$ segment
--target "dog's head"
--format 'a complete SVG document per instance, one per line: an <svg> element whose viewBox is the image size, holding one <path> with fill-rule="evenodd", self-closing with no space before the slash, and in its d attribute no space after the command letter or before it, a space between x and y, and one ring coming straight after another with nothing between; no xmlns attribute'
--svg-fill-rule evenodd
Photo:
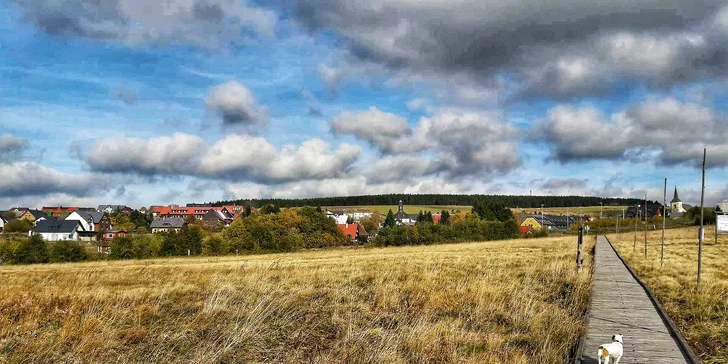
<svg viewBox="0 0 728 364"><path fill-rule="evenodd" d="M618 343L623 344L623 338L622 334L614 334L612 338L613 342L620 342Z"/></svg>

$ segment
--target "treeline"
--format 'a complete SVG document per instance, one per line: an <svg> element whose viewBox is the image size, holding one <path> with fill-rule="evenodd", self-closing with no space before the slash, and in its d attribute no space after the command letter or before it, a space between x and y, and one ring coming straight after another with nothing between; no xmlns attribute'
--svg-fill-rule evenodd
<svg viewBox="0 0 728 364"><path fill-rule="evenodd" d="M177 232L150 234L131 234L113 239L110 243L109 253L105 257L98 254L95 246L74 241L45 242L40 235L34 235L26 239L0 240L0 261L9 264L29 264L55 262L75 262L102 259L118 260L127 259L144 259L157 257L244 254L297 251L307 249L337 247L355 243L341 231L333 219L329 218L320 208L304 207L284 210L271 209L252 213L248 216L236 219L231 225L220 232L205 230L201 221L194 219ZM413 226L396 226L392 212L387 215L382 228L378 230L381 219L375 216L362 222L376 238L370 244L383 246L392 245L423 245L441 243L507 239L520 236L519 229L509 210L500 204L477 203L472 212L450 215L445 211L441 217L440 224L434 224L431 213L422 213L418 223Z"/></svg>
<svg viewBox="0 0 728 364"><path fill-rule="evenodd" d="M299 199L245 199L218 201L210 204L214 206L233 205L231 204L258 207L270 204L280 207L325 206L355 206L378 205L397 205L401 199L405 205L451 205L472 206L479 202L486 202L498 204L510 207L529 208L535 208L543 205L547 207L573 207L596 206L600 203L606 206L615 206L632 205L644 202L639 199L611 198L605 198L590 196L532 196L510 195L472 195L428 194L389 194L385 195L369 195L315 198Z"/></svg>
<svg viewBox="0 0 728 364"><path fill-rule="evenodd" d="M378 234L374 240L374 244L382 246L423 245L476 241L497 240L511 239L520 237L519 227L514 220L502 221L490 221L471 218L465 220L455 221L449 224L418 223L413 226L385 226L379 230Z"/></svg>

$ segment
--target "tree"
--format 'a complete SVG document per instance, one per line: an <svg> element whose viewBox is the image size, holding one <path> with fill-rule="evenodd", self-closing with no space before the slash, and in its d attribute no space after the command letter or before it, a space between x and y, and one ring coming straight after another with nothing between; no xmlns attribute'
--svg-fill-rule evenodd
<svg viewBox="0 0 728 364"><path fill-rule="evenodd" d="M388 212L388 213L384 222L384 226L390 227L394 227L396 224L395 220L394 215L391 209Z"/></svg>
<svg viewBox="0 0 728 364"><path fill-rule="evenodd" d="M117 230L130 231L134 231L136 227L131 221L130 216L118 210L109 216L113 229Z"/></svg>
<svg viewBox="0 0 728 364"><path fill-rule="evenodd" d="M8 233L15 232L22 232L26 233L33 229L33 224L29 220L23 219L16 219L12 220L5 224L3 231Z"/></svg>
<svg viewBox="0 0 728 364"><path fill-rule="evenodd" d="M264 206L260 209L261 214L276 214L280 212L280 208L277 205L273 204L268 204Z"/></svg>
<svg viewBox="0 0 728 364"><path fill-rule="evenodd" d="M203 249L203 255L213 256L217 256L227 254L229 251L229 243L218 234L210 235L204 242Z"/></svg>
<svg viewBox="0 0 728 364"><path fill-rule="evenodd" d="M65 241L58 241L51 245L49 258L50 262L76 262L83 261L88 259L88 255L84 247L75 241L63 240Z"/></svg>
<svg viewBox="0 0 728 364"><path fill-rule="evenodd" d="M429 223L434 223L434 221L432 213L429 211L428 210L424 217L424 222Z"/></svg>
<svg viewBox="0 0 728 364"><path fill-rule="evenodd" d="M450 214L447 210L443 210L441 213L441 217L440 222L441 225L448 225L450 221Z"/></svg>
<svg viewBox="0 0 728 364"><path fill-rule="evenodd" d="M34 234L18 246L18 250L16 252L16 262L22 264L29 264L46 263L49 261L49 257L47 245L41 235Z"/></svg>
<svg viewBox="0 0 728 364"><path fill-rule="evenodd" d="M132 259L136 258L134 252L134 248L132 240L130 237L116 237L111 241L110 246L109 259Z"/></svg>
<svg viewBox="0 0 728 364"><path fill-rule="evenodd" d="M346 223L349 224L353 224L354 222L353 216L349 215L348 214Z"/></svg>
<svg viewBox="0 0 728 364"><path fill-rule="evenodd" d="M248 204L246 205L245 206L243 212L243 216L246 217L250 216L252 213L252 207Z"/></svg>

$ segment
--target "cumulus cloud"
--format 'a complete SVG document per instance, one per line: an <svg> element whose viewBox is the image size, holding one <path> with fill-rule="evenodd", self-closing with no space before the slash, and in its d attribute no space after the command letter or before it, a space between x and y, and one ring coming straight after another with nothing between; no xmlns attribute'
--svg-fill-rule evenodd
<svg viewBox="0 0 728 364"><path fill-rule="evenodd" d="M518 136L515 128L501 120L498 114L464 110L444 110L430 117L422 117L416 126L410 127L405 119L390 113L382 112L373 107L366 111L360 112L344 112L331 121L332 132L339 134L350 134L375 146L384 154L430 153L433 157L423 173L445 173L452 177L468 175L489 175L508 172L522 163L518 151ZM382 163L411 163L413 160L397 159L385 159Z"/></svg>
<svg viewBox="0 0 728 364"><path fill-rule="evenodd" d="M90 175L75 175L67 174L33 163L13 163L11 164L0 164L0 175L4 176L0 180L0 197L33 196L41 196L55 193L59 193L78 197L91 195L108 189L108 181L101 177Z"/></svg>
<svg viewBox="0 0 728 364"><path fill-rule="evenodd" d="M16 137L10 134L4 134L0 136L0 157L9 158L18 156L29 147L29 143L28 139Z"/></svg>
<svg viewBox="0 0 728 364"><path fill-rule="evenodd" d="M373 106L367 110L361 111L344 111L332 119L331 124L331 130L334 134L351 135L368 142L380 149L385 153L417 150L421 147L410 140L404 141L403 137L411 134L412 132L406 119L391 113L384 112Z"/></svg>
<svg viewBox="0 0 728 364"><path fill-rule="evenodd" d="M236 81L230 81L219 85L211 89L205 101L207 106L222 118L224 124L228 126L241 126L251 131L255 131L267 127L268 121L267 108L263 107L257 105L255 97L249 89L244 85Z"/></svg>
<svg viewBox="0 0 728 364"><path fill-rule="evenodd" d="M615 91L615 80L659 86L723 74L728 61L725 50L726 41L724 1L718 0L704 0L688 3L676 0L658 3L648 0L625 2L574 2L561 0L544 2L530 0L465 2L438 1L416 2L397 0L384 0L375 4L350 0L336 0L322 3L314 0L298 0L296 8L296 18L313 31L333 31L340 36L347 54L356 61L381 65L389 70L409 72L429 76L436 81L451 76L467 74L472 81L489 86L471 90L471 94L487 95L492 87L487 83L504 79L517 81L508 85L514 87L516 97L573 97Z"/></svg>
<svg viewBox="0 0 728 364"><path fill-rule="evenodd" d="M541 185L541 189L545 191L546 194L553 195L588 195L589 188L587 184L588 180L587 179L571 178L550 178Z"/></svg>
<svg viewBox="0 0 728 364"><path fill-rule="evenodd" d="M278 149L262 138L243 135L231 134L211 145L196 136L180 133L176 133L171 136L158 137L145 139L133 138L109 138L96 141L86 155L85 160L89 168L95 172L114 173L125 173L152 176L165 176L186 175L210 178L231 179L239 179L265 183L282 182L303 179L320 179L344 176L358 159L361 152L360 147L341 144L337 150L331 150L330 144L318 139L311 139L298 146L288 145Z"/></svg>
<svg viewBox="0 0 728 364"><path fill-rule="evenodd" d="M256 36L273 36L277 19L274 12L244 1L216 0L182 0L160 1L112 0L104 1L64 0L44 1L43 0L15 1L25 14L25 18L47 33L55 35L74 35L107 40L114 40L133 45L141 45L162 43L187 44L205 48L220 48L243 42L247 39Z"/></svg>
<svg viewBox="0 0 728 364"><path fill-rule="evenodd" d="M535 135L536 139L547 141L552 145L552 158L562 162L577 160L606 159L619 159L626 156L633 156L639 159L648 159L658 164L671 165L681 164L696 165L702 158L702 148L709 148L709 166L728 166L728 148L724 145L728 137L728 122L711 108L697 103L680 101L672 98L648 100L607 116L597 109L589 107L558 106L550 110L543 125L537 128Z"/></svg>

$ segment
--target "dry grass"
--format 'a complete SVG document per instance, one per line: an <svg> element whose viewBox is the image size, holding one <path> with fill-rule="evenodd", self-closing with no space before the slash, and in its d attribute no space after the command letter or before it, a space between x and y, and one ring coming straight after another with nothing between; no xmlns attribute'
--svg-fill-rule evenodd
<svg viewBox="0 0 728 364"><path fill-rule="evenodd" d="M574 238L550 238L418 247L325 250L290 254L213 258L187 258L34 266L8 266L0 268L0 362L265 362L458 362L527 363L537 354L543 363L564 363L583 331L590 286L589 273L574 273Z"/></svg>
<svg viewBox="0 0 728 364"><path fill-rule="evenodd" d="M618 237L613 234L608 236L620 253L641 278L649 285L693 349L705 363L728 363L728 236L724 235L719 236L718 245L714 244L713 226L706 228L703 256L702 280L700 294L696 292L698 244L697 239L697 227L690 228L672 229L666 231L665 256L664 265L660 269L660 255L661 231L649 231L648 236L648 259L644 260L644 232L637 232L637 250L634 249L634 232L625 233Z"/></svg>

